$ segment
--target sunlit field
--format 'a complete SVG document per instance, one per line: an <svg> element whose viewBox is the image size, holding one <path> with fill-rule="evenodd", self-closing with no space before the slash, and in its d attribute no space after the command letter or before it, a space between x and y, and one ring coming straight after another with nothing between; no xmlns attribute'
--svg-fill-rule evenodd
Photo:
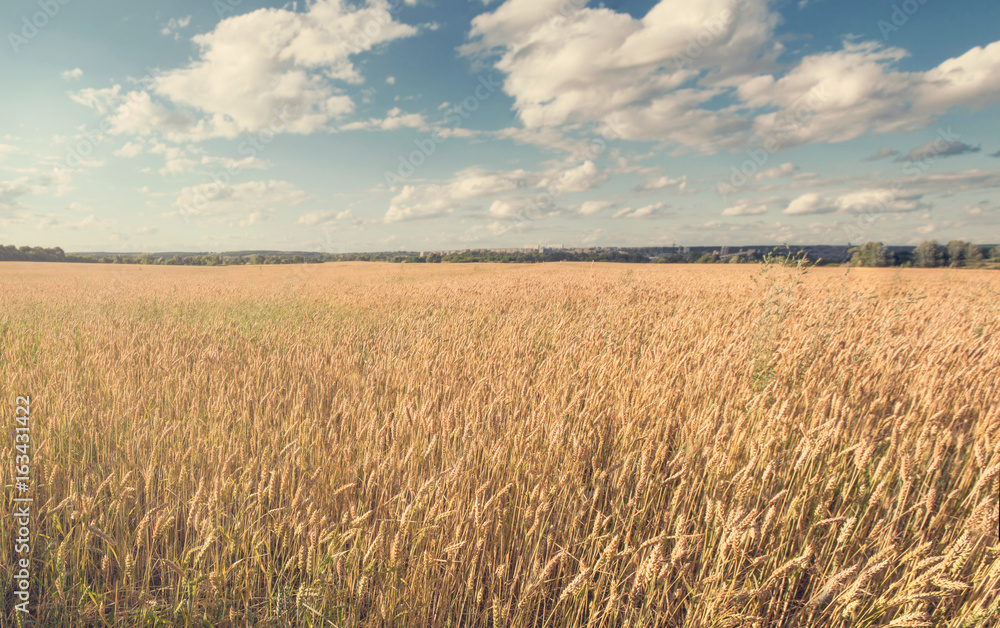
<svg viewBox="0 0 1000 628"><path fill-rule="evenodd" d="M381 264L185 267L2 263L0 267L0 379L5 510L0 522L4 625L14 625L15 583L15 397L31 396L31 610L43 626L598 626L729 627L996 626L1000 599L1000 544L997 537L1000 454L1000 272L970 270L796 268L779 265Z"/></svg>

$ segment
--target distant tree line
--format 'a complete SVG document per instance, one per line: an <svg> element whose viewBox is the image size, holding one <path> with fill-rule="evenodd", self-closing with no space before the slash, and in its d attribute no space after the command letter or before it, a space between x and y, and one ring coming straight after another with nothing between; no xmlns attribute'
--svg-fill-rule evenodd
<svg viewBox="0 0 1000 628"><path fill-rule="evenodd" d="M860 246L851 248L849 262L851 266L882 267L893 266L931 268L945 267L956 268L974 268L995 267L1000 261L1000 246L995 246L988 250L983 247L961 240L952 240L943 246L933 239L922 242L910 251L891 251L881 242L868 242Z"/></svg>
<svg viewBox="0 0 1000 628"><path fill-rule="evenodd" d="M61 247L50 248L6 245L0 245L0 261L72 262L79 263L101 263L155 265L185 265L200 266L287 264L317 263L327 261L326 256L317 254L313 255L275 253L265 255L260 253L243 255L235 254L156 255L149 253L135 255L125 254L66 254Z"/></svg>
<svg viewBox="0 0 1000 628"><path fill-rule="evenodd" d="M512 251L480 250L423 253L402 251L330 254L324 253L289 253L272 251L186 254L172 253L115 254L111 253L67 254L60 248L0 246L0 261L19 261L208 266L288 264L316 263L342 261L374 261L396 263L465 263L488 262L498 263L585 262L662 263L759 263L782 248L789 254L803 254L812 264L821 265L848 263L855 266L945 267L1000 268L1000 245L989 249L961 240L953 240L944 245L928 240L915 247L888 247L879 242L869 242L857 247L777 247L772 250L767 247L760 247L728 253L708 247L697 247L693 250L672 248L604 248L585 251L558 249ZM836 249L829 258L823 259L819 255L831 253L830 248Z"/></svg>

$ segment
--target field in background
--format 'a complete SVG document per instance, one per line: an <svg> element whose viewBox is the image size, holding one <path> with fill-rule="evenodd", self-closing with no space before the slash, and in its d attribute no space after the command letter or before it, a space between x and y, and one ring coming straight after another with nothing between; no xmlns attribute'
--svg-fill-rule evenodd
<svg viewBox="0 0 1000 628"><path fill-rule="evenodd" d="M342 264L208 268L0 264L0 456L4 501L0 538L13 540L14 397L31 394L34 497L32 610L42 625L479 626L981 626L995 622L1000 596L1000 545L997 534L1000 421L1000 275L990 271L815 268L808 271L780 266L464 265ZM0 543L3 626L13 622L13 542Z"/></svg>

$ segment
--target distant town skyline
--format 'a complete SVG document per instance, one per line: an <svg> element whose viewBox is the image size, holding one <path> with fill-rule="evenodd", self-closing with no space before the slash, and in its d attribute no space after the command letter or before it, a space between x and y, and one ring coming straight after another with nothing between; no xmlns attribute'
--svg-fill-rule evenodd
<svg viewBox="0 0 1000 628"><path fill-rule="evenodd" d="M914 245L925 240L1000 243L1000 40L1000 4L982 1L832 2L828 0L709 0L701 1L474 0L444 3L415 0L265 2L260 0L168 1L150 7L108 0L16 0L0 6L0 71L5 89L0 107L0 244L58 247L76 252L277 250L325 252L465 250L559 244L566 247L742 246L769 243Z"/></svg>

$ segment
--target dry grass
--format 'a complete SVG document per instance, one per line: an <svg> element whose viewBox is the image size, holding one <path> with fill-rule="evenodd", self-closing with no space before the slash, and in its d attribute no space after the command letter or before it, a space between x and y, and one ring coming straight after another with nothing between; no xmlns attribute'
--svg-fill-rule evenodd
<svg viewBox="0 0 1000 628"><path fill-rule="evenodd" d="M35 506L32 606L41 625L426 626L978 626L994 622L1000 590L997 502L1000 461L1000 300L1000 275L986 271L812 269L808 274L782 267L571 265L498 266L341 264L318 267L168 268L5 264L0 267L0 385L4 426L13 427L13 396L32 394ZM0 543L5 625L12 621L12 543ZM12 494L13 437L0 444L2 482ZM0 537L13 537L11 517L2 517Z"/></svg>

